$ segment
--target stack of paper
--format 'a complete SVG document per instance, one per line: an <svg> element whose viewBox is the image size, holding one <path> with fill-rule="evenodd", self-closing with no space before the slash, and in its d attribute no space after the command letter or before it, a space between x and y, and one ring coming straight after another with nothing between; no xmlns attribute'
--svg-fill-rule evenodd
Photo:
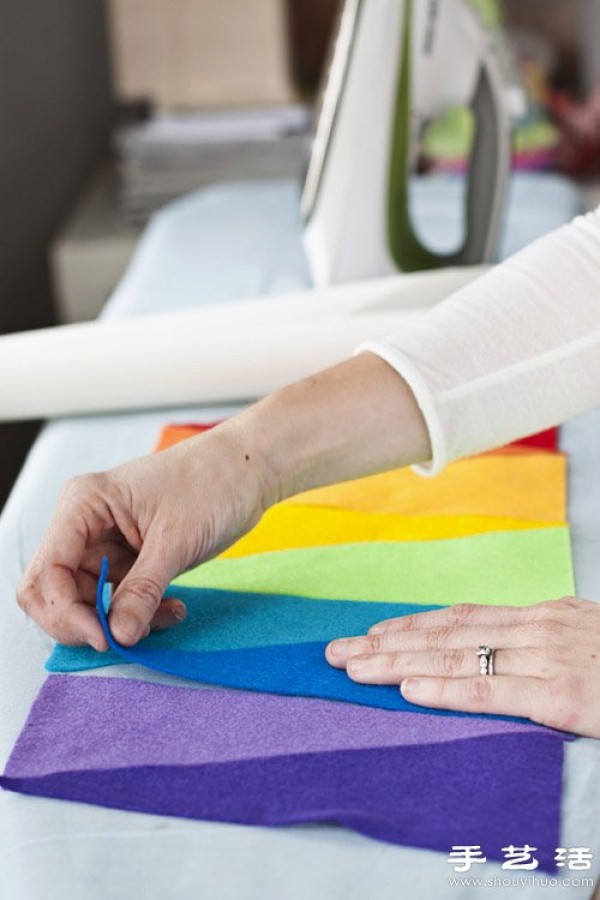
<svg viewBox="0 0 600 900"><path fill-rule="evenodd" d="M121 200L124 211L132 219L144 219L172 199L210 183L236 180L275 179L302 179L308 157L311 132L311 117L309 109L301 104L276 107L237 109L188 114L165 114L143 123L121 130L116 140L121 180Z"/></svg>

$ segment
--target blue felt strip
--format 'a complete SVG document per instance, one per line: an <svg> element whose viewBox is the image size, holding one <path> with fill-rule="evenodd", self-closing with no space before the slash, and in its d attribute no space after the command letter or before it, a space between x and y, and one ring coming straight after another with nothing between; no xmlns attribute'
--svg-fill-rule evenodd
<svg viewBox="0 0 600 900"><path fill-rule="evenodd" d="M181 599L187 605L188 615L184 621L169 629L153 632L137 646L144 651L219 651L293 643L328 642L336 638L365 634L374 623L390 618L419 613L441 607L412 604L315 599L294 596L225 591L213 589L171 587L168 593ZM122 655L112 649L100 654L88 646L68 647L57 644L46 664L47 670L55 672L80 671L124 662Z"/></svg>
<svg viewBox="0 0 600 900"><path fill-rule="evenodd" d="M378 685L363 685L353 682L344 671L329 666L324 655L326 642L310 642L242 648L231 650L191 652L180 650L151 648L141 643L132 647L123 647L114 638L110 630L105 609L108 573L108 561L104 559L97 591L97 610L109 646L121 659L169 674L205 683L272 693L338 700L385 709L428 713L436 715L468 715L472 714L415 706L405 700L397 687ZM499 716L495 718L517 721L524 721L511 717Z"/></svg>

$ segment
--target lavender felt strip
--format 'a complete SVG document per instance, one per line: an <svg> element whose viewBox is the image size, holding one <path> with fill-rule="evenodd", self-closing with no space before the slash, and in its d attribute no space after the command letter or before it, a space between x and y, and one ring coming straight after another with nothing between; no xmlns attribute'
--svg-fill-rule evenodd
<svg viewBox="0 0 600 900"><path fill-rule="evenodd" d="M35 747L43 753L49 742L43 729L53 718L48 708L37 730L37 744L18 744L0 785L6 789L39 796L59 798L135 811L255 825L275 825L321 821L335 822L382 840L447 852L453 844L479 844L489 858L502 859L501 847L529 843L538 848L537 856L542 867L550 870L559 837L563 742L551 733L534 734L522 731L434 743L294 753L221 762L131 765L129 757L131 706L121 721L123 736L119 751L111 750L110 760L97 769L88 761L89 743L81 738L93 724L99 710L91 704L70 728L72 768L41 773ZM168 713L162 720L162 728L178 727L181 743L196 739L188 723L174 722ZM220 725L209 717L202 722L207 733ZM76 678L79 685L90 679Z"/></svg>
<svg viewBox="0 0 600 900"><path fill-rule="evenodd" d="M494 734L547 733L560 740L565 736L532 723L476 718L454 718L412 713L400 717L392 712L326 701L228 690L195 690L121 678L76 678L65 675L49 676L35 701L6 768L6 776L44 777L61 771L165 765L183 766L298 753L439 743Z"/></svg>
<svg viewBox="0 0 600 900"><path fill-rule="evenodd" d="M563 752L562 736L546 730L509 723L489 723L498 733L474 737L471 730L483 723L465 720L433 720L427 716L401 717L324 702L251 696L232 692L199 691L114 679L50 676L37 699L0 782L5 789L137 811L248 824L274 825L330 820L384 840L448 852L453 844L480 844L489 858L502 858L501 847L528 843L538 847L537 857L544 868L551 869L554 849L558 845ZM397 724L397 745L392 745L394 720Z"/></svg>

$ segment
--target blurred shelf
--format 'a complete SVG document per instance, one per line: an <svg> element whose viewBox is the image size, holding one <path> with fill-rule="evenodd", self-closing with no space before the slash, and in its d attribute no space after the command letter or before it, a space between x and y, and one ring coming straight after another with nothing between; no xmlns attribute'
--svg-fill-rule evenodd
<svg viewBox="0 0 600 900"><path fill-rule="evenodd" d="M596 209L600 204L600 181L594 181L587 184L582 187L582 192L584 199L584 205L586 210Z"/></svg>
<svg viewBox="0 0 600 900"><path fill-rule="evenodd" d="M119 209L115 174L108 167L98 173L80 199L68 220L51 247L50 260L59 320L65 323L89 320L96 318L122 276L135 249L142 227L127 223Z"/></svg>

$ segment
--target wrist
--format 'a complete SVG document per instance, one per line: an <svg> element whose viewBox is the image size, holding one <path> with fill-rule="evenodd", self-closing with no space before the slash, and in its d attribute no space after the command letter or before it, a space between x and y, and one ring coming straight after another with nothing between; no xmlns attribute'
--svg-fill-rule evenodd
<svg viewBox="0 0 600 900"><path fill-rule="evenodd" d="M259 404L255 404L243 412L224 422L204 436L213 438L213 451L219 455L233 491L239 496L243 495L260 517L265 510L283 498L279 478L279 468L273 464L272 455L269 450L269 440L274 432L274 427L267 419L262 410L258 410Z"/></svg>
<svg viewBox="0 0 600 900"><path fill-rule="evenodd" d="M253 470L260 483L264 508L295 494L318 486L351 479L428 459L431 451L426 425L410 388L391 366L373 354L365 353L283 388L243 412L228 423L236 433L240 448L253 464Z"/></svg>

